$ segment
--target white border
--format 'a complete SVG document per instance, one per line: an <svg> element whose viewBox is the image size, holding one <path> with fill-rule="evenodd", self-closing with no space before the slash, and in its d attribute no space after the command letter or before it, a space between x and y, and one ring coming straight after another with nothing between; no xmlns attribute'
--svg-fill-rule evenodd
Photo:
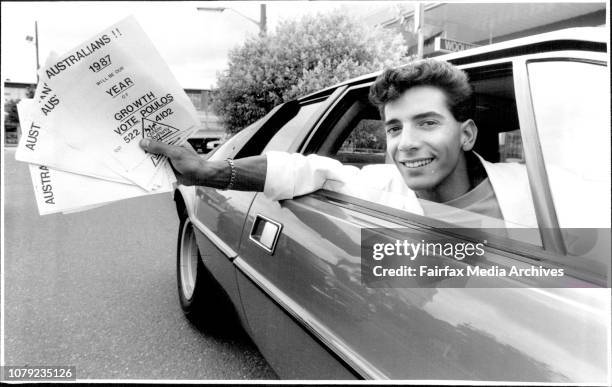
<svg viewBox="0 0 612 387"><path fill-rule="evenodd" d="M484 382L449 380L432 380L352 381L336 381L332 380L322 381L296 380L284 380L280 381L270 380L187 380L129 379L77 379L77 382L84 382L98 384L106 383L161 384L179 383L184 384L265 384L283 385L288 384L301 384L314 385L323 383L337 385L395 385L399 384L406 385L437 385L441 384L464 385L514 385L587 386L593 384L585 383L546 383L502 382ZM5 213L4 209L5 197L5 154L4 115L2 113L0 133L2 137L0 153L1 160L0 177L0 186L2 207L0 211L0 244L2 248L0 255L0 366L4 366L5 352L5 315L4 311L5 289L4 270L5 232ZM606 3L606 27L608 39L607 46L610 54L610 7L609 0L604 2L588 0L563 0L559 1L549 0L531 0L497 1L475 0L469 1L460 0L456 1L447 1L447 3L546 3ZM608 385L612 384L612 352L609 345L608 350ZM612 315L608 319L608 344L612 337ZM337 1L345 4L362 3L358 1ZM1 91L4 96L4 80L2 80ZM14 382L15 384L30 383L35 381L27 382ZM269 1L262 1L268 4L274 4ZM49 381L49 383L56 383L59 381Z"/></svg>

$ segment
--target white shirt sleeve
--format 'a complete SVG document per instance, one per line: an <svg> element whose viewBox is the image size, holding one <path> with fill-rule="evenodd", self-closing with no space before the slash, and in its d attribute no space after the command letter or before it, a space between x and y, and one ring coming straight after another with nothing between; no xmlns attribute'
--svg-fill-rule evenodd
<svg viewBox="0 0 612 387"><path fill-rule="evenodd" d="M270 151L266 153L267 159L267 167L264 194L272 200L283 200L310 193L322 188L329 181L347 182L359 174L359 168L345 165L334 159L313 154L306 156L296 153L291 154L286 152Z"/></svg>
<svg viewBox="0 0 612 387"><path fill-rule="evenodd" d="M379 204L422 215L423 211L414 192L407 187L394 164L381 164L367 165L360 169L354 166L345 165L334 159L313 154L307 156L275 151L266 152L267 158L267 165L266 180L264 186L264 193L270 200L281 200L303 195L316 191L322 188L352 196Z"/></svg>

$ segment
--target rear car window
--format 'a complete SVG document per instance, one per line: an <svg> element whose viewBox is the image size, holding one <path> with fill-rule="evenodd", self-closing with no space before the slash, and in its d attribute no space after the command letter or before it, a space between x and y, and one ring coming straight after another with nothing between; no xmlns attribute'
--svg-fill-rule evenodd
<svg viewBox="0 0 612 387"><path fill-rule="evenodd" d="M320 101L304 105L301 105L296 115L283 125L267 144L263 151L264 153L267 151L283 151L287 150L299 134L305 130L306 130L305 125L310 118L314 114L324 101Z"/></svg>
<svg viewBox="0 0 612 387"><path fill-rule="evenodd" d="M238 149L253 135L253 131L249 129L258 125L266 117L264 117L259 120L234 135L223 143L218 146L212 151L203 157L212 160L221 160L231 156L235 154Z"/></svg>
<svg viewBox="0 0 612 387"><path fill-rule="evenodd" d="M560 226L567 233L570 228L606 228L609 234L611 198L610 185L610 101L608 71L607 67L596 63L573 61L536 61L528 63L528 73L537 130L555 209ZM585 246L572 243L573 239L583 241L587 239L565 235L565 242L568 253L578 255L584 250Z"/></svg>

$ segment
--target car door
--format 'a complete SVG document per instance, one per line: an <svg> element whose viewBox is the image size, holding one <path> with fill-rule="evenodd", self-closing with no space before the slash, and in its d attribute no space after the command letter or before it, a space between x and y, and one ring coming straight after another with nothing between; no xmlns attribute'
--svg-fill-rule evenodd
<svg viewBox="0 0 612 387"><path fill-rule="evenodd" d="M224 191L198 185L195 189L195 216L192 221L196 227L196 237L202 258L207 268L225 290L230 298L237 305L241 304L235 277L235 271L231 261L237 256L240 243L240 238L248 210L255 195L255 192L233 191ZM273 134L282 125L291 119L297 113L296 102L289 102L277 106L265 116L241 131L216 149L207 158L212 161L220 161L236 157L238 153L262 141Z"/></svg>
<svg viewBox="0 0 612 387"><path fill-rule="evenodd" d="M343 377L342 367L358 378L518 381L601 381L607 378L607 328L609 301L606 276L575 266L554 247L548 229L554 220L537 207L543 227L515 233L504 228L500 234L494 233L500 226L490 219L479 219L480 234L453 224L451 220L414 214L338 192L321 190L307 196L276 202L259 193L252 203L243 232L239 255L234 262L238 270L238 282L247 319L259 348L279 373L289 368L291 376L328 379ZM441 256L434 262L456 268L478 267L563 269L568 274L560 278L538 278L471 277L457 280L443 276L431 278L424 282L381 286L366 281L362 257L363 230L385 230L380 242L444 240L465 243L488 239L483 257L461 260ZM533 139L524 135L519 126L531 112L524 109L524 71L515 69L516 62L506 60L465 66L482 87L482 112L493 106L506 108L479 118L483 123L497 114L504 118L500 128L483 135L480 151L491 155L493 161L515 160L517 149L509 139L531 144ZM371 160L379 148L374 144L371 152L356 152L351 134L353 130L368 131L371 120L376 120L366 102L368 83L348 88L298 150L351 161L354 165ZM537 148L520 144L519 163L527 164L531 184L546 188L549 182L537 172ZM377 143L370 136L369 145Z"/></svg>

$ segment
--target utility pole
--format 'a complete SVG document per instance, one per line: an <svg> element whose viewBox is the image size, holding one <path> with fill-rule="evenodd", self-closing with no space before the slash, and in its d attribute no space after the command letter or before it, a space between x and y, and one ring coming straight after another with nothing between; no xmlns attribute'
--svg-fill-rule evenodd
<svg viewBox="0 0 612 387"><path fill-rule="evenodd" d="M36 59L36 66L37 82L37 86L39 82L39 71L40 67L39 60L39 51L38 32L37 21L35 21L35 39Z"/></svg>
<svg viewBox="0 0 612 387"><path fill-rule="evenodd" d="M26 41L30 42L34 41L35 46L36 58L36 66L37 84L39 80L39 78L38 71L40 67L39 60L39 53L38 36L38 32L37 21L35 21L35 26L34 24L35 32L34 37L33 37L29 35L25 37Z"/></svg>
<svg viewBox="0 0 612 387"><path fill-rule="evenodd" d="M414 20L414 31L417 35L417 59L423 59L424 41L423 29L424 21L424 14L423 3L419 2L415 3Z"/></svg>
<svg viewBox="0 0 612 387"><path fill-rule="evenodd" d="M260 4L260 20L259 24L260 30L260 34L263 38L266 35L267 31L267 21L266 8L266 4Z"/></svg>

